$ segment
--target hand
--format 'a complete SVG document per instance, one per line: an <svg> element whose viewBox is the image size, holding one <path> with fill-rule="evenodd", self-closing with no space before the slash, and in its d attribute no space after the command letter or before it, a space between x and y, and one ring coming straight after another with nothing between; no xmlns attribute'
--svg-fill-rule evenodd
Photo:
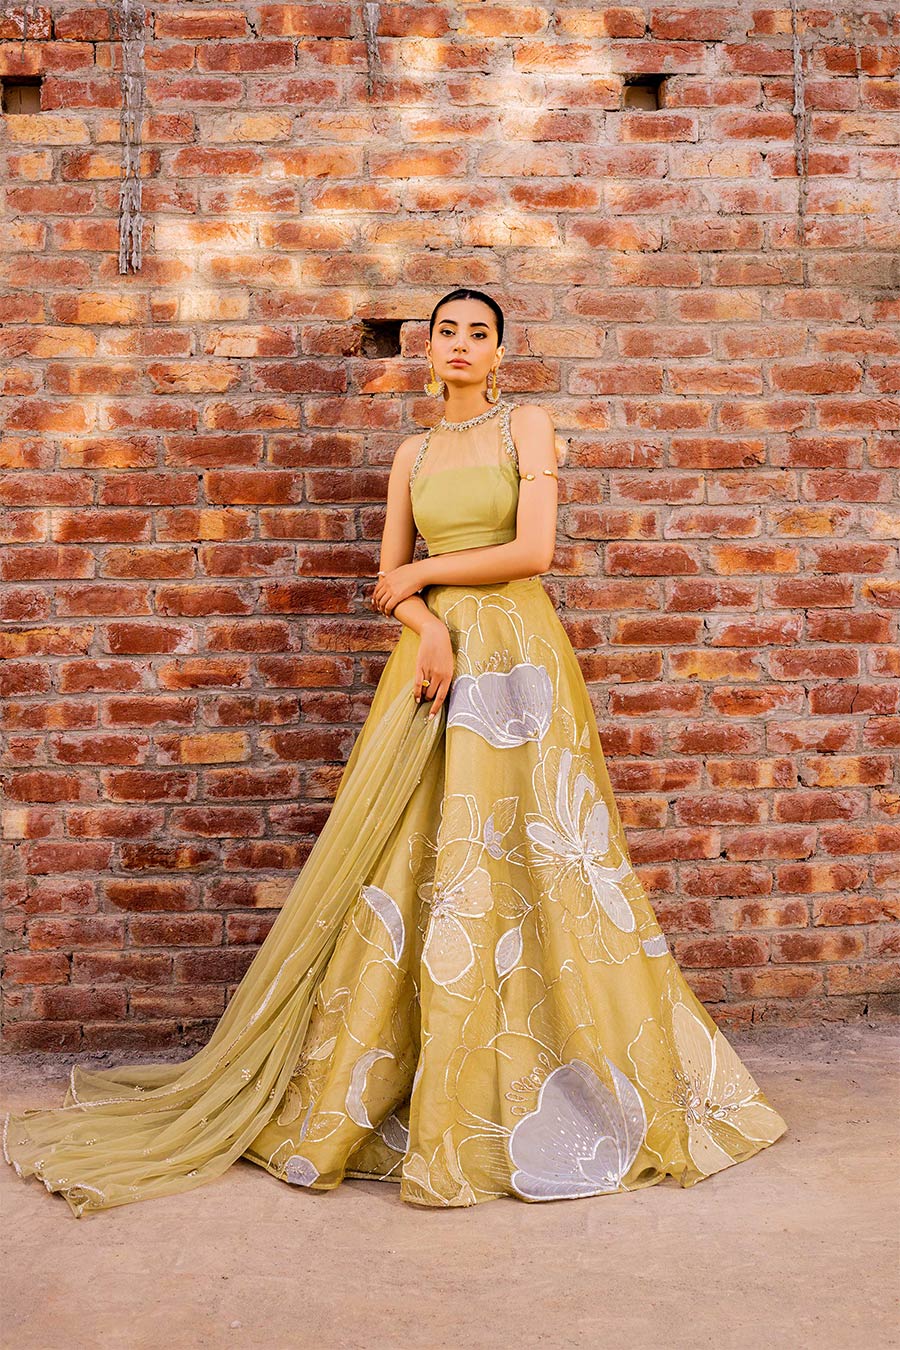
<svg viewBox="0 0 900 1350"><path fill-rule="evenodd" d="M445 700L454 673L455 663L449 631L443 621L438 619L421 629L413 689L416 704L424 697L432 700L432 707L428 717L436 716Z"/></svg>
<svg viewBox="0 0 900 1350"><path fill-rule="evenodd" d="M372 603L374 608L389 616L397 604L415 594L422 589L425 584L420 563L409 563L390 570L378 578L373 594Z"/></svg>

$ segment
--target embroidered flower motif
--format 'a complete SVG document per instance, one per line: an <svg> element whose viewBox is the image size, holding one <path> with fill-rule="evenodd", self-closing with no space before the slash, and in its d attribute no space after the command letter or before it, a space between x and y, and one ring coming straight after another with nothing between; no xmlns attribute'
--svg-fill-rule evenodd
<svg viewBox="0 0 900 1350"><path fill-rule="evenodd" d="M503 1097L510 1104L503 1109L504 1137L508 1134L507 1119L526 1115L533 1109L536 1090L547 1074L543 1070L524 1094L512 1090L517 1082L528 1079L539 1061L551 1069L570 1059L590 1057L600 1041L584 979L574 963L566 960L549 980L540 970L523 963L516 965L500 984L484 983L459 1029L456 1043L446 1059L444 1078L446 1095L456 1103L462 1120L483 1136L487 1128L482 1116L485 1084L496 1084L500 1065L502 1078L508 1085Z"/></svg>
<svg viewBox="0 0 900 1350"><path fill-rule="evenodd" d="M540 741L549 729L553 707L553 688L550 676L545 667L522 661L507 671L486 671L479 675L458 674L452 683L448 703L447 729L456 726L466 727L479 735L496 748L508 748L522 745L531 740Z"/></svg>
<svg viewBox="0 0 900 1350"><path fill-rule="evenodd" d="M551 872L550 895L559 900L578 918L590 917L600 909L622 933L633 933L636 928L635 914L621 883L633 875L631 866L610 836L610 812L592 777L582 769L573 777L573 754L569 748L551 751L536 767L534 776L536 793L544 809L544 814L527 813L526 833L533 846L535 864Z"/></svg>
<svg viewBox="0 0 900 1350"><path fill-rule="evenodd" d="M504 851L503 842L514 824L519 799L517 795L497 799L485 821L482 836L486 851L493 858L498 860L508 855Z"/></svg>
<svg viewBox="0 0 900 1350"><path fill-rule="evenodd" d="M483 863L487 850L477 800L472 794L456 794L442 799L440 824L434 841L418 833L410 843L411 869L420 880L416 892L428 914L423 946L423 962L432 980L446 988L456 985L475 968L475 931L478 921L491 912L498 917L520 921L530 908L529 900L511 883L494 877ZM450 992L470 997L475 991L466 987L465 991L454 987Z"/></svg>
<svg viewBox="0 0 900 1350"><path fill-rule="evenodd" d="M494 956L496 972L499 978L505 977L518 963L523 953L523 940L521 927L517 926L504 933L496 943Z"/></svg>
<svg viewBox="0 0 900 1350"><path fill-rule="evenodd" d="M285 1178L288 1183L305 1186L312 1186L319 1175L319 1171L311 1161L301 1155L293 1155L287 1159L285 1167Z"/></svg>
<svg viewBox="0 0 900 1350"><path fill-rule="evenodd" d="M717 1027L712 1035L702 1021L680 998L672 1002L671 1029L656 1021L645 1020L627 1050L639 1083L659 1105L651 1124L671 1122L686 1141L689 1158L703 1175L714 1173L737 1161L749 1142L758 1146L774 1142L787 1128L779 1114L761 1099L760 1087Z"/></svg>
<svg viewBox="0 0 900 1350"><path fill-rule="evenodd" d="M391 955L395 964L399 963L405 943L405 927L403 918L397 903L385 890L373 885L364 885L361 892L363 898L371 909L381 920L387 932L391 945Z"/></svg>
<svg viewBox="0 0 900 1350"><path fill-rule="evenodd" d="M645 952L648 956L655 957L667 955L670 951L667 940L664 934L660 933L642 940L642 946Z"/></svg>
<svg viewBox="0 0 900 1350"><path fill-rule="evenodd" d="M304 1043L288 1084L277 1119L278 1124L291 1124L306 1110L308 1116L315 1093L315 1083L327 1065L336 1045L338 1033L343 1026L350 997L350 989L343 987L333 992L327 999L316 999Z"/></svg>
<svg viewBox="0 0 900 1350"><path fill-rule="evenodd" d="M387 1146L397 1153L405 1154L409 1143L409 1129L398 1117L395 1112L391 1112L377 1128L377 1132Z"/></svg>
<svg viewBox="0 0 900 1350"><path fill-rule="evenodd" d="M417 1152L410 1153L404 1161L404 1180L410 1196L423 1202L453 1207L475 1205L476 1198L473 1188L462 1171L453 1141L452 1129L447 1129L429 1159Z"/></svg>
<svg viewBox="0 0 900 1350"><path fill-rule="evenodd" d="M369 1069L373 1063L382 1058L394 1058L393 1053L385 1049L373 1048L362 1054L356 1061L351 1072L350 1082L346 1096L345 1107L348 1116L359 1126L368 1129L374 1128L362 1099L366 1084L366 1080Z"/></svg>
<svg viewBox="0 0 900 1350"><path fill-rule="evenodd" d="M595 1195L618 1190L634 1162L647 1130L646 1118L641 1097L629 1079L605 1056L615 1087L614 1093L588 1064L575 1058L553 1070L541 1085L537 1109L517 1123L509 1139L509 1155L517 1169L510 1178L514 1189L527 1199L542 1200Z"/></svg>
<svg viewBox="0 0 900 1350"><path fill-rule="evenodd" d="M433 980L444 987L454 984L471 969L474 963L474 946L466 924L469 919L483 917L491 908L491 877L484 868L463 863L446 880L435 878L432 889L429 920L423 952L423 961Z"/></svg>

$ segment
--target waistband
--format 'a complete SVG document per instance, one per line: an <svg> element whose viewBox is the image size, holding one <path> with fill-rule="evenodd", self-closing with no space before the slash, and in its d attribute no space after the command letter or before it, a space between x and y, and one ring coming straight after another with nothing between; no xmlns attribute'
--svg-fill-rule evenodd
<svg viewBox="0 0 900 1350"><path fill-rule="evenodd" d="M470 593L479 596L496 593L512 595L539 591L546 595L542 580L543 574L534 574L528 577L512 579L506 581L476 584L461 584L439 583L429 584L425 589L426 597L431 594L441 595L453 593Z"/></svg>

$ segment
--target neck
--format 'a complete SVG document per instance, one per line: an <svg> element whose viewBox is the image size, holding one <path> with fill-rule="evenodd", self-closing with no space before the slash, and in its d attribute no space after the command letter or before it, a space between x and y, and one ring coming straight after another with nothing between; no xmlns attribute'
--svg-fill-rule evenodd
<svg viewBox="0 0 900 1350"><path fill-rule="evenodd" d="M459 394L451 393L444 404L443 419L447 422L460 422L469 420L497 406L489 402L484 395L484 391L472 391L471 393Z"/></svg>

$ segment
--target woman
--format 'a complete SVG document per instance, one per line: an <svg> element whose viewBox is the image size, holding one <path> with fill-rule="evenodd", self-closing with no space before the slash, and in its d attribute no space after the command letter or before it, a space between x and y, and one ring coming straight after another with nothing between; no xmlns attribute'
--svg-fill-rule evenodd
<svg viewBox="0 0 900 1350"><path fill-rule="evenodd" d="M183 1064L73 1071L64 1107L6 1116L3 1153L22 1176L36 1175L80 1214L204 1184L242 1155L290 1184L328 1190L349 1176L394 1180L404 1201L438 1207L468 1206L505 1195L532 1202L639 1189L672 1176L685 1187L750 1156L778 1139L787 1127L686 983L633 869L580 666L539 576L552 564L556 527L557 460L552 419L539 405L512 406L497 393L504 315L490 295L463 288L437 302L429 327L430 393L444 395L444 416L435 428L401 442L392 465L375 608L403 623L340 782L328 819L279 916L204 1049ZM430 556L412 562L417 527Z"/></svg>

